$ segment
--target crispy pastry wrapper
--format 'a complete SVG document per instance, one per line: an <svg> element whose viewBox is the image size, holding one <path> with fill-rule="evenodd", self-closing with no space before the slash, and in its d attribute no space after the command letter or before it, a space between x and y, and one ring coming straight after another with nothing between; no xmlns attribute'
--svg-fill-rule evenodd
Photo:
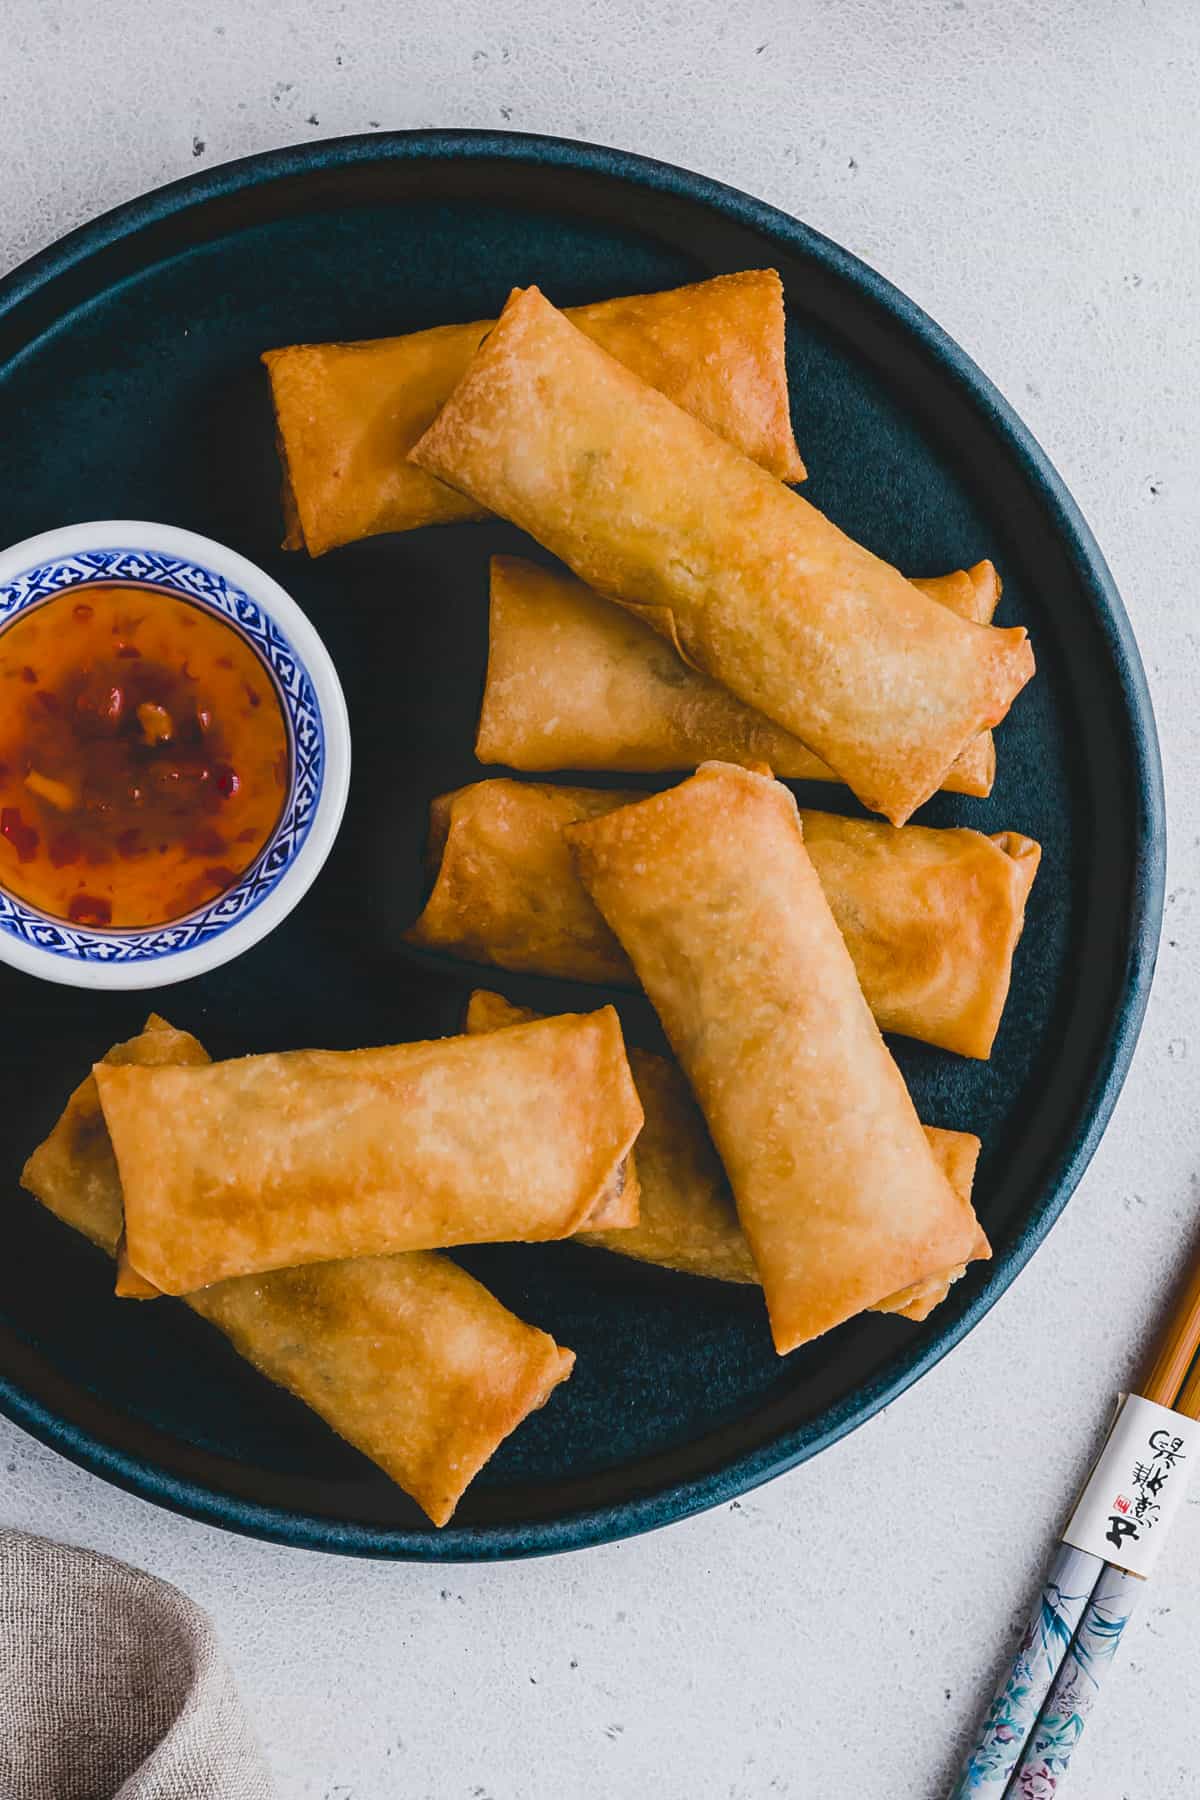
<svg viewBox="0 0 1200 1800"><path fill-rule="evenodd" d="M227 1280L187 1297L187 1304L222 1331L242 1356L268 1378L294 1393L413 1497L438 1527L449 1521L464 1491L506 1437L570 1375L576 1358L547 1334L519 1320L467 1272L437 1252L417 1252L317 1264Z"/></svg>
<svg viewBox="0 0 1200 1800"><path fill-rule="evenodd" d="M123 1198L116 1162L101 1108L94 1074L89 1074L76 1088L51 1133L26 1161L21 1183L58 1217L114 1259L123 1230ZM204 1048L190 1033L178 1031L157 1015L151 1015L142 1034L112 1047L103 1060L108 1067L191 1067L207 1065L210 1060Z"/></svg>
<svg viewBox="0 0 1200 1800"><path fill-rule="evenodd" d="M749 766L764 763L784 778L837 782L835 774L798 739L705 674L686 665L657 632L631 612L614 606L569 574L514 557L493 557L490 575L490 632L488 670L475 749L480 761L532 772L574 770L659 773L693 769L704 760L724 760ZM1000 582L992 563L984 561L963 572L913 580L913 585L963 617L988 625L1000 598ZM966 745L941 783L945 791L986 797L995 778L995 747L990 730Z"/></svg>
<svg viewBox="0 0 1200 1800"><path fill-rule="evenodd" d="M570 1374L575 1357L546 1334L521 1322L448 1257L419 1253L332 1263L233 1279L187 1297L186 1304L217 1327L253 1367L309 1405L334 1431L368 1456L418 1502L437 1526L448 1522L465 1488L507 1435ZM75 1090L55 1128L24 1166L23 1184L55 1215L112 1257L122 1228L123 1194L93 1074ZM144 1032L107 1053L108 1066L200 1066L209 1060L197 1039L152 1016Z"/></svg>
<svg viewBox="0 0 1200 1800"><path fill-rule="evenodd" d="M791 793L770 778L728 764L707 764L679 787L568 830L581 878L630 957L702 1110L731 1186L764 1292L776 1349L785 1354L877 1302L959 1266L973 1254L978 1228L971 1208L939 1169L899 1071L881 1038L805 845Z"/></svg>
<svg viewBox="0 0 1200 1800"><path fill-rule="evenodd" d="M1023 927L1027 899L1040 862L1040 845L1020 832L1002 832L988 836L963 828L895 827L806 809L801 813L806 848L854 960L858 978L881 1029L919 1038L968 1057L989 1057L1009 991L1014 952Z"/></svg>
<svg viewBox="0 0 1200 1800"><path fill-rule="evenodd" d="M1036 842L1013 831L989 837L971 830L904 827L803 810L807 848L879 1026L979 1059L989 1056L1010 985L1012 962L1040 852ZM621 985L637 980L628 957L580 882L564 835L570 826L606 815L640 798L630 791L589 789L494 778L436 798L431 807L428 859L432 886L426 906L407 935L415 943L509 970Z"/></svg>
<svg viewBox="0 0 1200 1800"><path fill-rule="evenodd" d="M634 1048L628 1053L646 1118L636 1151L641 1191L640 1218L632 1230L579 1233L582 1243L684 1273L743 1284L758 1284L758 1276L725 1175L701 1114L681 1070L670 1058ZM969 1203L981 1141L971 1133L924 1127L932 1153L956 1192ZM872 1310L898 1313L918 1322L924 1320L966 1270L963 1263L875 1303ZM470 997L464 1027L469 1033L490 1031L540 1016L488 990L476 989ZM971 1260L990 1258L991 1248L979 1224Z"/></svg>
<svg viewBox="0 0 1200 1800"><path fill-rule="evenodd" d="M631 791L564 787L494 778L437 797L431 802L426 861L431 888L425 907L405 936L415 944L510 970L627 986L636 984L631 964L578 878L565 833L570 825L605 815L640 797Z"/></svg>
<svg viewBox="0 0 1200 1800"><path fill-rule="evenodd" d="M436 416L495 321L481 321L359 343L299 345L264 353L277 421L287 548L306 548L312 556L365 536L481 516L481 507L405 461L408 453ZM775 271L759 270L726 275L672 291L617 299L568 310L567 317L621 362L784 482L802 481L806 473L792 434L786 377L782 286Z"/></svg>
<svg viewBox="0 0 1200 1800"><path fill-rule="evenodd" d="M535 1241L636 1217L636 1189L626 1177L627 1158L642 1121L615 1010L518 1027L487 1040L459 1038L355 1052L296 1051L194 1067L96 1066L96 1079L121 1178L129 1261L141 1276L165 1293L185 1294L235 1275L366 1255L496 1240Z"/></svg>
<svg viewBox="0 0 1200 1800"><path fill-rule="evenodd" d="M1000 721L1034 669L1026 632L974 625L923 594L793 492L607 354L531 288L513 297L445 406L411 453L414 463L525 529L594 589L634 611L669 641L683 658L795 735L846 782L864 804L900 824L939 788L954 760L974 738Z"/></svg>

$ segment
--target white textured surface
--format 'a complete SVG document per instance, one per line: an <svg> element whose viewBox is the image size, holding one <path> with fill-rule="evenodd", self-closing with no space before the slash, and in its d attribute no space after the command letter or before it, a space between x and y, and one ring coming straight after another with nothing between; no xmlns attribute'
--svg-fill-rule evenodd
<svg viewBox="0 0 1200 1800"><path fill-rule="evenodd" d="M1191 780L1199 749L1200 617L1197 611L1200 296L1200 8L1181 0L549 0L348 0L6 0L0 59L0 269L112 204L191 170L276 144L384 126L507 125L610 142L702 169L793 211L878 266L949 329L1018 405L1093 522L1132 612L1159 710L1173 831L1167 924L1155 993L1134 1070L1093 1168L1046 1247L966 1344L910 1394L850 1440L737 1506L625 1545L525 1566L445 1570L360 1564L261 1547L167 1516L85 1475L0 1420L0 1518L122 1555L174 1579L214 1614L287 1797L515 1800L852 1795L867 1800L935 1800L1006 1653L1102 1418L1199 1229L1200 801ZM1168 1551L1077 1760L1073 1791L1092 1800L1158 1800L1200 1794L1200 1494Z"/></svg>

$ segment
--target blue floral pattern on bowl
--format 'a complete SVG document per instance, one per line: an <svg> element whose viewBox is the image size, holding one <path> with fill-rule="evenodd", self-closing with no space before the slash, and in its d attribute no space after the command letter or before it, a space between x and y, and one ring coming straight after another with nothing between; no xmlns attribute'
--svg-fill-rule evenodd
<svg viewBox="0 0 1200 1800"><path fill-rule="evenodd" d="M110 548L59 557L39 564L0 587L0 631L22 611L72 586L100 581L122 581L166 589L227 617L252 644L273 675L283 706L290 742L292 777L289 798L272 838L235 887L187 917L143 931L106 931L81 928L52 919L0 889L0 931L42 952L91 963L146 962L187 951L221 934L260 905L295 862L316 817L325 770L325 742L321 714L308 670L275 621L245 591L210 569L189 560L142 550Z"/></svg>

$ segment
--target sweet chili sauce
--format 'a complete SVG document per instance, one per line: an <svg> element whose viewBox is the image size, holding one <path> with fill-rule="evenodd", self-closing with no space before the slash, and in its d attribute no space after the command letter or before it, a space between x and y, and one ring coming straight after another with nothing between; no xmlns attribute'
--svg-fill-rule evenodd
<svg viewBox="0 0 1200 1800"><path fill-rule="evenodd" d="M0 631L0 888L55 918L101 929L158 926L189 913L232 887L263 849L279 820L290 778L289 738L274 679L245 638L212 611L157 588L99 583L76 587L21 614Z"/></svg>

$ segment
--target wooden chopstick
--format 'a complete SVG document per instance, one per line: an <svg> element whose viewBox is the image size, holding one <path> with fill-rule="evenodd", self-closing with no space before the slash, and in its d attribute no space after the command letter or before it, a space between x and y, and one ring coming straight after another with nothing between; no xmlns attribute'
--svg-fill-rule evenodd
<svg viewBox="0 0 1200 1800"><path fill-rule="evenodd" d="M1057 1792L1064 1783L1076 1745L1099 1698L1101 1679L1147 1586L1144 1579L1105 1563L1000 1800L1015 1800L1026 1793ZM1196 1322L1197 1278L1194 1270L1185 1284L1164 1331L1142 1395L1191 1418L1200 1418L1200 1356L1195 1357L1179 1386L1176 1375L1190 1339L1199 1329Z"/></svg>
<svg viewBox="0 0 1200 1800"><path fill-rule="evenodd" d="M1200 1419L1200 1356L1194 1362L1174 1402L1174 1410L1185 1416L1195 1419Z"/></svg>
<svg viewBox="0 0 1200 1800"><path fill-rule="evenodd" d="M1177 1402L1187 1387L1196 1382L1196 1402L1200 1407L1200 1378L1189 1372L1200 1346L1200 1252L1194 1263L1163 1328L1153 1361L1138 1392L1147 1399L1183 1412L1188 1410ZM1196 1411L1188 1416L1200 1416Z"/></svg>
<svg viewBox="0 0 1200 1800"><path fill-rule="evenodd" d="M1086 1707L1080 1712L1078 1672L1089 1642L1103 1643L1105 1659L1111 1656L1145 1583L1096 1557L1060 1542L1015 1661L1000 1686L949 1800L960 1800L986 1792L1004 1799L1020 1791L1015 1785L1024 1774L1037 1775L1039 1759L1048 1748L1067 1689L1070 1693L1072 1745L1099 1690L1093 1679ZM1200 1248L1162 1329L1146 1374L1136 1390L1144 1398L1200 1419ZM1065 1776L1070 1750L1058 1743L1055 1785Z"/></svg>

